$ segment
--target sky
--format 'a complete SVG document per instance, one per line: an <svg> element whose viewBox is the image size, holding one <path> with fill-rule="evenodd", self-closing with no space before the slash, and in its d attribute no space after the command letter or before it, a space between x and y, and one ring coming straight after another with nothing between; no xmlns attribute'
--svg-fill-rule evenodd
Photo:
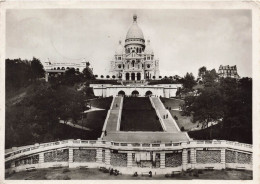
<svg viewBox="0 0 260 184"><path fill-rule="evenodd" d="M13 58L30 59L33 57L39 58L43 63L49 60L55 62L80 62L83 58L91 63L95 74L100 75L104 75L109 74L109 65L114 56L119 40L124 41L128 30L132 24L134 13L138 16L137 22L143 33L146 40L149 39L154 52L155 58L159 59L160 76L169 76L178 75L183 76L188 72L192 72L197 78L199 68L205 66L209 69L218 69L220 65L237 65L238 73L241 77L252 77L252 25L251 10L203 10L147 9L143 10L125 9L37 9L32 10L28 9L22 10L7 10L6 19L6 58L15 59Z"/></svg>

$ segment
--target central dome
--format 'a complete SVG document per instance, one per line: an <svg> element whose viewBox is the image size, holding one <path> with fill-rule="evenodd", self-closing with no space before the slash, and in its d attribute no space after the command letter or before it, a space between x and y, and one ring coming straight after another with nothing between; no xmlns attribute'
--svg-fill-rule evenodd
<svg viewBox="0 0 260 184"><path fill-rule="evenodd" d="M138 27L137 21L137 17L135 14L133 17L133 23L131 27L129 29L126 36L126 40L128 39L135 38L144 39L143 33L139 26Z"/></svg>

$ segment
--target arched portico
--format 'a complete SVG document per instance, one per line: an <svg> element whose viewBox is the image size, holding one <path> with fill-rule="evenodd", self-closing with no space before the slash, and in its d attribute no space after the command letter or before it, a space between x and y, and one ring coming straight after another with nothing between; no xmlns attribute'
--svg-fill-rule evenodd
<svg viewBox="0 0 260 184"><path fill-rule="evenodd" d="M134 97L139 96L139 92L137 90L133 90L135 91L132 91L131 95L132 93L132 96L136 96Z"/></svg>
<svg viewBox="0 0 260 184"><path fill-rule="evenodd" d="M145 96L151 96L153 93L149 90L150 91L146 91Z"/></svg>
<svg viewBox="0 0 260 184"><path fill-rule="evenodd" d="M118 93L118 96L125 96L125 92L122 90L121 89Z"/></svg>

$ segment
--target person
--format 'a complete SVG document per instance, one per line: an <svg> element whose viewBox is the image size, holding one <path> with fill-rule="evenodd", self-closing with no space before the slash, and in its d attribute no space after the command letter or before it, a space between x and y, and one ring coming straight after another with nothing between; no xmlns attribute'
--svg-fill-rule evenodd
<svg viewBox="0 0 260 184"><path fill-rule="evenodd" d="M116 106L117 107L118 107L117 103Z"/></svg>
<svg viewBox="0 0 260 184"><path fill-rule="evenodd" d="M113 173L113 167L110 171L110 175L114 174Z"/></svg>
<svg viewBox="0 0 260 184"><path fill-rule="evenodd" d="M152 177L152 173L153 172L149 171L149 176Z"/></svg>
<svg viewBox="0 0 260 184"><path fill-rule="evenodd" d="M105 130L104 134L105 132L105 136L107 136L107 131Z"/></svg>

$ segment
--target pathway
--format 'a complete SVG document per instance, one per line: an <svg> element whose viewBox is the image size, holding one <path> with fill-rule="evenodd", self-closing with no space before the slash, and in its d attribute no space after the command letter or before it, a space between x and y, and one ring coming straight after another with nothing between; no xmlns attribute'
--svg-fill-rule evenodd
<svg viewBox="0 0 260 184"><path fill-rule="evenodd" d="M150 102L154 104L156 111L157 109L158 115L159 115L161 120L162 120L166 130L166 132L176 133L180 131L180 130L176 122L172 117L170 113L164 106L160 99L157 97L151 97L150 100L152 101Z"/></svg>
<svg viewBox="0 0 260 184"><path fill-rule="evenodd" d="M107 115L107 117L104 124L103 131L106 131L108 135L110 131L117 131L121 118L122 106L123 101L123 97L114 97L109 111ZM103 138L104 134L102 132L101 138Z"/></svg>

